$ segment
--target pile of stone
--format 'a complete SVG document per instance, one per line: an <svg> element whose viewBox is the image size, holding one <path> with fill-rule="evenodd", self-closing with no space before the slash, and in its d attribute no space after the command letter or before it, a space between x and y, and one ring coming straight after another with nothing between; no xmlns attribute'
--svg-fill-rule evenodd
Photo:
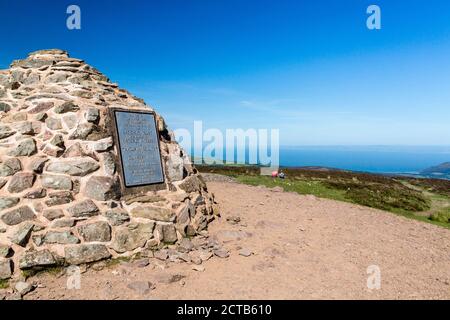
<svg viewBox="0 0 450 320"><path fill-rule="evenodd" d="M123 193L118 146L111 132L110 108L133 110L154 111L141 100L119 87L98 71L81 60L72 58L63 50L43 50L29 54L27 59L14 61L8 70L0 70L0 279L7 279L18 273L20 269L45 268L60 265L78 265L124 255L131 255L143 250L159 250L169 244L180 243L184 237L192 237L200 233L214 217L216 211L213 197L207 190L206 184L177 143L161 116L155 113L165 182L159 190L144 191L140 188Z"/></svg>

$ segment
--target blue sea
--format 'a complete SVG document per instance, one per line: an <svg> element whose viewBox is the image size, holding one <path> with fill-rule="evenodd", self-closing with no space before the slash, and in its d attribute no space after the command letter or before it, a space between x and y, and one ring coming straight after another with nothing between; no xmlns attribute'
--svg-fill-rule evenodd
<svg viewBox="0 0 450 320"><path fill-rule="evenodd" d="M304 166L321 166L356 171L360 171L376 173L386 173L417 174L424 169L446 162L450 162L450 146L341 146L317 146L293 147L285 146L280 148L280 165L289 167Z"/></svg>
<svg viewBox="0 0 450 320"><path fill-rule="evenodd" d="M315 166L365 172L391 174L418 174L423 170L446 162L450 162L450 146L282 146L280 149L280 166L285 167L294 167ZM248 165L248 148L246 162Z"/></svg>

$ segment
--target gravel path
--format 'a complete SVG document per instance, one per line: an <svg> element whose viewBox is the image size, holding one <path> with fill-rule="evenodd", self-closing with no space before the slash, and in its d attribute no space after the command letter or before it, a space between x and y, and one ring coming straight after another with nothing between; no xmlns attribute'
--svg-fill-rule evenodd
<svg viewBox="0 0 450 320"><path fill-rule="evenodd" d="M450 230L397 216L393 214L355 205L258 187L226 182L208 182L209 188L214 193L221 207L222 217L210 226L211 240L218 240L231 253L228 258L213 257L198 267L192 264L168 262L152 259L147 267L136 263L124 263L96 271L90 269L81 275L81 290L66 290L67 276L56 277L44 274L32 278L40 287L26 295L25 299L312 299L450 299ZM369 290L367 286L367 268L372 265L377 266L381 273L381 289Z"/></svg>

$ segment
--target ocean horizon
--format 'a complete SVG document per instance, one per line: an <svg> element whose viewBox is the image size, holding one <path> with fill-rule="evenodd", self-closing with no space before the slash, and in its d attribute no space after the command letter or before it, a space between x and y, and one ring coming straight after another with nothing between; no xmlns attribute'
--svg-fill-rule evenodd
<svg viewBox="0 0 450 320"><path fill-rule="evenodd" d="M380 145L376 146L281 146L279 151L281 167L305 167L312 166L325 167L345 170L366 172L384 174L418 174L423 170L446 162L450 162L450 146L385 146ZM246 160L244 164L251 164L248 160L248 148L246 148Z"/></svg>

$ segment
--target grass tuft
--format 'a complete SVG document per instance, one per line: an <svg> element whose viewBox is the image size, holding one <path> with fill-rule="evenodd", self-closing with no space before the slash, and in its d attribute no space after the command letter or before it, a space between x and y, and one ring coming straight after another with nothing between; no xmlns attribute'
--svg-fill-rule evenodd
<svg viewBox="0 0 450 320"><path fill-rule="evenodd" d="M9 280L6 280L0 279L0 289L5 289L9 288Z"/></svg>
<svg viewBox="0 0 450 320"><path fill-rule="evenodd" d="M450 206L439 211L434 213L430 216L430 220L442 223L450 223Z"/></svg>

